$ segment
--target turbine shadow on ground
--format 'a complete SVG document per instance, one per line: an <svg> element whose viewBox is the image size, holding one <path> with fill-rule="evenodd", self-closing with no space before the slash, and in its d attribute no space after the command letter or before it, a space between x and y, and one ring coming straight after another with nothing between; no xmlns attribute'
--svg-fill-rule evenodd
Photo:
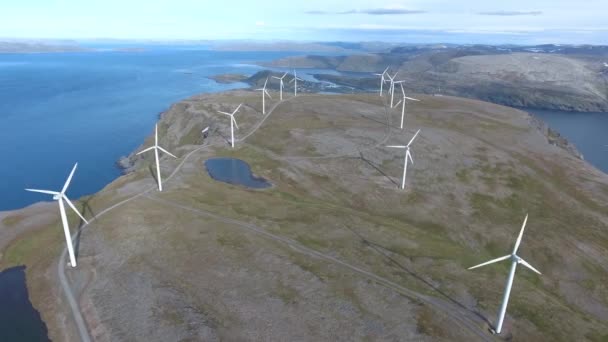
<svg viewBox="0 0 608 342"><path fill-rule="evenodd" d="M149 164L148 167L148 169L155 182L155 184L158 184L158 176L156 174L155 168L153 164Z"/></svg>
<svg viewBox="0 0 608 342"><path fill-rule="evenodd" d="M377 244L367 239L349 226L344 225L344 227L352 232L363 242L363 244L370 247L379 254L386 258L388 261L428 287L438 294L457 306L471 313L482 320L491 327L493 326L489 319L481 313L466 306L442 290L438 287L422 277L412 270L405 266L385 252L390 250L379 244Z"/></svg>
<svg viewBox="0 0 608 342"><path fill-rule="evenodd" d="M90 212L89 220L95 218L97 214L93 210L89 203L96 195L95 194L88 197L82 201L82 207L81 212L83 216L86 216L88 210L89 214ZM78 229L74 243L74 249L76 260L79 257L80 245L82 229L86 223L80 218L78 226Z"/></svg>
<svg viewBox="0 0 608 342"><path fill-rule="evenodd" d="M393 179L385 173L385 172L372 162L364 157L363 153L359 151L360 159L372 167L381 174L385 177L397 187L400 187L400 184L399 184Z"/></svg>
<svg viewBox="0 0 608 342"><path fill-rule="evenodd" d="M363 118L369 120L382 125L383 126L387 126L387 122L383 122L379 120L372 117L367 116L362 114L358 114Z"/></svg>

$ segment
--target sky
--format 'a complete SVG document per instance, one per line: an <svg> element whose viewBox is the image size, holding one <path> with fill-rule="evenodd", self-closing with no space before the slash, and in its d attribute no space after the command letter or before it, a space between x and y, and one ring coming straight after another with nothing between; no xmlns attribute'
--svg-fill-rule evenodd
<svg viewBox="0 0 608 342"><path fill-rule="evenodd" d="M291 1L243 0L218 1L188 0L0 0L0 38L57 39L94 39L98 38L171 40L230 39L325 41L370 41L375 40L411 43L539 43L608 44L608 0L513 0L505 1L471 0L449 1L445 0L371 1L352 0L346 1L324 0Z"/></svg>

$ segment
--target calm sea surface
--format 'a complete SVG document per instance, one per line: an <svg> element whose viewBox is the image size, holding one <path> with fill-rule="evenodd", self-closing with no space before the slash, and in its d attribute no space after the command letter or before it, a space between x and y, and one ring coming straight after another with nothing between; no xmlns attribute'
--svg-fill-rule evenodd
<svg viewBox="0 0 608 342"><path fill-rule="evenodd" d="M584 155L585 160L604 172L608 174L608 113L591 113L569 112L550 110L543 110L523 109L546 122L550 127L558 132L576 146L579 151Z"/></svg>
<svg viewBox="0 0 608 342"><path fill-rule="evenodd" d="M181 46L177 47L147 46L140 52L118 52L105 49L96 52L44 54L0 54L0 154L2 161L0 168L0 210L16 209L51 197L25 192L26 187L59 190L75 162L80 163L67 195L75 199L96 192L120 175L114 161L134 150L152 130L159 114L176 101L201 92L216 92L246 86L242 84L221 85L205 77L226 72L252 74L261 69L251 63L305 53L285 52L231 52L211 51L198 47Z"/></svg>

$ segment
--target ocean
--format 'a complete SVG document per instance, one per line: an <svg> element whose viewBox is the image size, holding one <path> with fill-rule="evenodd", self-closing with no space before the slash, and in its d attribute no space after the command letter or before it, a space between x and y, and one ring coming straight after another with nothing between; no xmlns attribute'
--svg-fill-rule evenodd
<svg viewBox="0 0 608 342"><path fill-rule="evenodd" d="M608 113L578 112L570 112L554 110L543 110L527 109L523 109L544 121L553 129L557 131L570 142L574 144L583 155L586 161L593 165L605 173L608 173L608 134Z"/></svg>
<svg viewBox="0 0 608 342"><path fill-rule="evenodd" d="M51 197L24 191L27 187L55 190L60 190L75 162L80 163L67 193L73 199L96 192L121 175L115 163L119 158L132 152L152 131L159 114L173 103L198 93L223 91L246 86L245 84L219 84L207 77L215 74L230 73L252 74L263 69L252 63L306 53L288 52L228 52L207 50L203 47L175 46L144 46L142 51L121 52L97 46L98 51L73 53L21 54L0 54L0 153L2 160L0 171L0 210L17 209L39 201L49 201Z"/></svg>
<svg viewBox="0 0 608 342"><path fill-rule="evenodd" d="M223 91L247 86L241 83L219 84L207 77L215 74L230 73L252 74L263 69L253 63L295 55L308 54L312 52L251 52L213 51L200 46L141 46L142 51L115 51L113 46L88 46L98 50L91 52L31 54L0 54L0 153L2 160L0 171L0 211L20 208L39 201L49 201L51 197L24 191L27 187L57 190L61 188L75 162L80 163L67 194L74 199L97 192L121 174L115 163L119 158L132 152L152 131L159 114L173 103L198 93ZM603 171L608 172L608 140L604 133L608 128L608 115L601 113L576 113L528 110L547 122L577 146L587 160ZM337 73L329 70L299 69L298 76L311 81L313 73Z"/></svg>

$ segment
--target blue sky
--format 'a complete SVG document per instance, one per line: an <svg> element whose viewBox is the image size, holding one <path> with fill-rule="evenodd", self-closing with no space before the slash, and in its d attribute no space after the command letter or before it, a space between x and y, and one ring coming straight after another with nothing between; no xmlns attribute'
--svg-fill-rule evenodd
<svg viewBox="0 0 608 342"><path fill-rule="evenodd" d="M449 1L444 0L374 1L349 0L269 1L262 0L252 1L236 0L224 1L184 0L7 0L0 4L0 38L48 38L71 39L111 38L126 39L225 39L296 40L316 41L331 40L356 41L377 40L420 43L424 42L567 43L585 43L608 44L608 0L515 0L505 1L471 0Z"/></svg>

